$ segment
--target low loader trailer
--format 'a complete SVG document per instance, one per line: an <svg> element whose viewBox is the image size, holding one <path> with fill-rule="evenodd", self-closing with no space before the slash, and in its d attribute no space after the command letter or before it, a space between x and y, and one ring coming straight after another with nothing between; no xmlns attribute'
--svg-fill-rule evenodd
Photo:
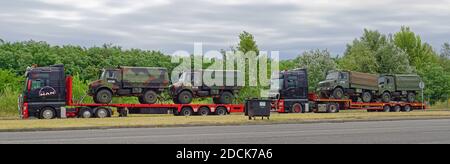
<svg viewBox="0 0 450 164"><path fill-rule="evenodd" d="M26 119L32 117L43 119L62 118L71 118L75 117L84 118L101 118L112 117L113 113L113 108L116 108L120 117L125 117L129 114L139 114L154 113L160 111L167 111L164 113L172 113L175 115L179 115L188 116L197 114L200 115L225 115L236 112L244 112L244 106L239 104L102 104L96 103L88 104L76 102L73 101L73 94L72 89L73 85L71 76L67 76L65 82L65 94L63 104L61 101L53 102L23 102L23 99L19 101L19 112L22 119ZM26 85L31 87L31 83Z"/></svg>
<svg viewBox="0 0 450 164"><path fill-rule="evenodd" d="M311 108L309 109L301 110L287 110L289 107L286 106L286 100L282 99L278 99L273 101L272 106L272 111L280 113L299 113L297 111L309 112L322 113L337 113L341 110L365 110L368 112L409 112L413 110L426 110L427 108L425 104L418 102L404 102L400 101L380 102L372 102L368 103L362 102L354 102L350 99L342 99L324 98L320 98L314 93L308 93L308 102L306 106Z"/></svg>

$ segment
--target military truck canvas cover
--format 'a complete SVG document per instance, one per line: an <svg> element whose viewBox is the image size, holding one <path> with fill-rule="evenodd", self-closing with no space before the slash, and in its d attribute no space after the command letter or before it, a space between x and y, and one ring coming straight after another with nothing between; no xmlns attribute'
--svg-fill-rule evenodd
<svg viewBox="0 0 450 164"><path fill-rule="evenodd" d="M419 84L421 81L420 77L417 75L394 75L395 77L395 82L396 90L399 91L416 91L421 90L419 86Z"/></svg>
<svg viewBox="0 0 450 164"><path fill-rule="evenodd" d="M228 87L239 86L239 79L245 80L243 78L243 77L242 73L240 71L232 70L203 70L203 74L202 75L202 80L204 74L208 74L212 75L213 80L217 81L218 80L223 80L223 85L217 86L217 87L224 86ZM202 71L193 71L196 72L202 72ZM215 87L216 86L209 86L211 87ZM205 84L205 81L204 82ZM243 86L243 83L242 84Z"/></svg>
<svg viewBox="0 0 450 164"><path fill-rule="evenodd" d="M350 78L349 80L351 87L356 88L366 89L373 90L378 90L378 75L374 74L363 73L357 72L350 72Z"/></svg>
<svg viewBox="0 0 450 164"><path fill-rule="evenodd" d="M167 87L169 82L169 78L168 73L166 68L148 67L120 67L122 74L123 88L163 88Z"/></svg>

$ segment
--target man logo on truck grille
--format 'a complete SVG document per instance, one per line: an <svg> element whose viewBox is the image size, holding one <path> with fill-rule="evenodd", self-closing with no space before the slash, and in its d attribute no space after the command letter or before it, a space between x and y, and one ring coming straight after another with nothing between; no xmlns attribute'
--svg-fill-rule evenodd
<svg viewBox="0 0 450 164"><path fill-rule="evenodd" d="M56 95L56 90L54 88L47 86L45 87L43 87L39 92L39 96L43 97L47 96Z"/></svg>

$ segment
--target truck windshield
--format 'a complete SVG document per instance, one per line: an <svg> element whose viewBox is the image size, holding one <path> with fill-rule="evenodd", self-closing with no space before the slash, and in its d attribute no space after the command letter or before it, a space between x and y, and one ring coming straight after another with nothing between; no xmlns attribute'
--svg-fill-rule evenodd
<svg viewBox="0 0 450 164"><path fill-rule="evenodd" d="M333 80L338 79L339 75L339 72L333 72L329 73L326 77L326 80Z"/></svg>
<svg viewBox="0 0 450 164"><path fill-rule="evenodd" d="M105 77L106 71L103 69L99 76L99 79L104 79Z"/></svg>
<svg viewBox="0 0 450 164"><path fill-rule="evenodd" d="M180 77L178 81L181 82L186 83L184 82L188 82L191 81L187 78L189 78L188 73L184 72L183 72Z"/></svg>
<svg viewBox="0 0 450 164"><path fill-rule="evenodd" d="M270 89L273 90L277 90L282 89L283 84L284 80L285 79L281 79L282 78L278 79L271 79Z"/></svg>

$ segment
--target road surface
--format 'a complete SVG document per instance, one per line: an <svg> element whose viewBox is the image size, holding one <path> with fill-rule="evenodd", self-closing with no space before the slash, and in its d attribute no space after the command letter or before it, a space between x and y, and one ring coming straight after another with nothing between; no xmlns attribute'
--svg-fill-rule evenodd
<svg viewBox="0 0 450 164"><path fill-rule="evenodd" d="M293 144L308 143L321 144L330 143L334 144L355 143L393 143L397 144L402 143L411 143L432 144L443 143L450 144L450 119L444 119L440 120L416 120L368 122L328 123L304 124L287 124L265 125L231 126L180 127L172 128L141 128L94 130L54 131L30 132L4 132L0 133L0 144L19 143L67 143L71 144L84 143L92 144L101 143L139 143L198 144L265 144L269 143L278 144Z"/></svg>

